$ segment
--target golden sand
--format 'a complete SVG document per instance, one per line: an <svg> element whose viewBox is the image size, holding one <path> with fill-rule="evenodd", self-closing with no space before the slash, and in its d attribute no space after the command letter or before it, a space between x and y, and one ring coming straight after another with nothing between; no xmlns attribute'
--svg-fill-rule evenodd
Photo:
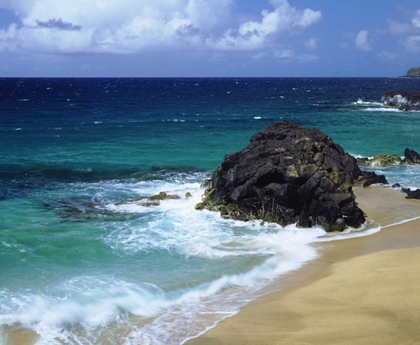
<svg viewBox="0 0 420 345"><path fill-rule="evenodd" d="M356 188L357 201L369 218L374 220L384 228L379 233L369 236L319 244L320 257L300 270L280 279L291 281L288 286L275 293L267 295L244 306L238 314L223 321L200 337L189 341L188 345L203 344L267 344L302 345L312 344L329 345L379 344L384 345L420 344L420 219L395 225L409 219L420 217L420 200L405 200L405 194L391 189L380 187L370 187L365 189Z"/></svg>

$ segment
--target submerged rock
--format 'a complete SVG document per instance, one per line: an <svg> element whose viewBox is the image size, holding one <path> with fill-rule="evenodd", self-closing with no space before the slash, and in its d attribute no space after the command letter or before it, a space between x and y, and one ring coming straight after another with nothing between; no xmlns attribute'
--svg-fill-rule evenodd
<svg viewBox="0 0 420 345"><path fill-rule="evenodd" d="M169 194L166 192L160 192L159 194L151 196L147 199L150 201L152 201L161 200L159 201L166 200L177 200L181 197L175 194Z"/></svg>
<svg viewBox="0 0 420 345"><path fill-rule="evenodd" d="M160 201L167 200L178 200L182 198L179 195L175 194L169 194L166 192L162 191L155 195L153 195L149 197L142 196L133 200L123 200L118 202L117 205L121 205L134 202L141 206L147 207L158 206L160 205ZM191 193L187 192L185 196L186 199L192 196Z"/></svg>
<svg viewBox="0 0 420 345"><path fill-rule="evenodd" d="M240 151L225 156L221 166L214 171L212 177L205 182L207 189L201 203L197 204L196 209L207 209L220 212L223 217L247 221L257 219L284 225L294 223L302 227L321 225L328 231L342 231L348 226L357 227L365 222L364 212L357 205L352 189L353 183L364 178L355 158L348 154L328 137L317 129L306 129L286 121L275 123L256 134L251 139L249 145Z"/></svg>

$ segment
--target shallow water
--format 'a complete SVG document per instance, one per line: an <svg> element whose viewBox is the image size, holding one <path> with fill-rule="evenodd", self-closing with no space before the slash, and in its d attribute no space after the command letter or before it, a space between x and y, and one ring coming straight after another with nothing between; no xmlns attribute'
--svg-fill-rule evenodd
<svg viewBox="0 0 420 345"><path fill-rule="evenodd" d="M417 135L420 128L420 112L399 112L381 105L381 93L390 89L412 90L418 88L420 81L414 79L226 79L0 79L0 204L0 339L7 344L16 336L25 337L27 344L34 333L38 344L178 344L198 334L222 318L236 313L239 307L258 296L262 288L286 272L296 269L318 255L311 243L333 239L321 229L302 229L224 220L214 213L193 209L204 191L200 184L222 160L225 154L238 150L247 144L251 135L275 121L286 119L306 127L317 127L329 135L347 151L355 155L371 156L381 153L395 153L401 155L406 147L420 151ZM405 186L420 187L418 167L388 167L375 170L385 173L390 183L398 182ZM154 195L162 191L178 195L180 200L166 200L155 206L145 207L139 198ZM338 238L366 235L379 229L370 223L365 231L345 233Z"/></svg>

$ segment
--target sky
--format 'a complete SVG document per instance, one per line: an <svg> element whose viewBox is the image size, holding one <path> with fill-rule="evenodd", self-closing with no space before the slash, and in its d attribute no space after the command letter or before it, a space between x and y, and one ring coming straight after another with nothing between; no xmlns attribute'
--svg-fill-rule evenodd
<svg viewBox="0 0 420 345"><path fill-rule="evenodd" d="M420 0L0 0L0 77L392 77L404 75L410 67L420 67Z"/></svg>

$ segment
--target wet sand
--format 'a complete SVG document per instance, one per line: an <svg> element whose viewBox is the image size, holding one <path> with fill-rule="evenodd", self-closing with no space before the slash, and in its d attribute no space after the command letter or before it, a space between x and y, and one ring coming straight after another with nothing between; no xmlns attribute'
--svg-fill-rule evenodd
<svg viewBox="0 0 420 345"><path fill-rule="evenodd" d="M238 314L221 322L198 338L188 341L187 345L204 344L279 344L296 345L317 344L321 345L334 344L393 344L420 344L420 252L420 219L402 223L406 220L420 217L420 200L405 200L405 194L398 191L382 187L371 187L364 189L359 187L354 189L359 204L369 218L382 226L382 231L369 236L316 244L320 252L320 257L299 270L278 280L288 282L277 292L269 294L243 307Z"/></svg>

